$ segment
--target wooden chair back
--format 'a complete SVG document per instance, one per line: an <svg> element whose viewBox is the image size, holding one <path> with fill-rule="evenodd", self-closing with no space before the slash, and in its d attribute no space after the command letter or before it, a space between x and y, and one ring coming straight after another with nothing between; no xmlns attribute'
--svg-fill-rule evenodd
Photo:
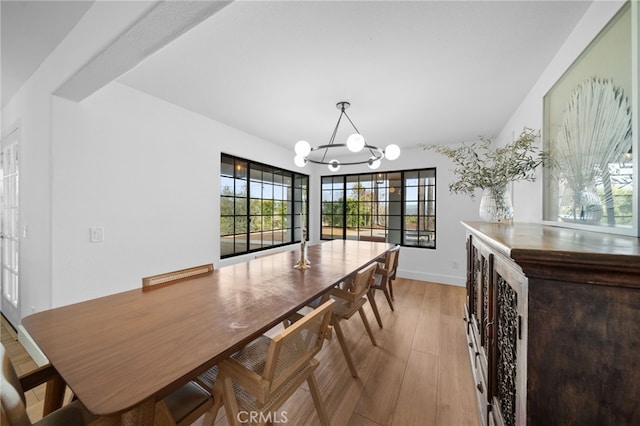
<svg viewBox="0 0 640 426"><path fill-rule="evenodd" d="M160 287L172 284L195 276L209 274L214 270L213 264L206 264L198 266L165 273L142 278L142 284L143 290Z"/></svg>
<svg viewBox="0 0 640 426"><path fill-rule="evenodd" d="M329 300L307 314L272 338L262 336L250 343L244 348L219 364L219 373L216 382L216 394L222 394L230 425L238 424L235 418L238 411L253 407L258 410L266 406L270 410L274 410L294 393L301 383L307 380L311 386L317 387L312 374L319 362L313 356L320 351L327 332L333 310L334 300ZM324 419L324 409L318 402L317 406L320 416ZM238 393L236 385L240 386L246 391Z"/></svg>
<svg viewBox="0 0 640 426"><path fill-rule="evenodd" d="M394 280L398 264L399 256L399 252L400 246L395 246L387 252L385 260L385 268L389 273L389 278Z"/></svg>
<svg viewBox="0 0 640 426"><path fill-rule="evenodd" d="M369 289L373 281L373 276L375 272L377 265L374 263L356 272L354 280L352 285L349 291L353 294L355 298L359 298L365 295Z"/></svg>
<svg viewBox="0 0 640 426"><path fill-rule="evenodd" d="M274 392L294 377L321 350L331 319L334 301L329 300L272 338L262 375L270 384L270 393Z"/></svg>
<svg viewBox="0 0 640 426"><path fill-rule="evenodd" d="M361 269L355 273L353 279L344 283L343 288L335 288L331 290L330 294L352 303L359 301L368 291L374 280L374 274L378 265L374 263Z"/></svg>

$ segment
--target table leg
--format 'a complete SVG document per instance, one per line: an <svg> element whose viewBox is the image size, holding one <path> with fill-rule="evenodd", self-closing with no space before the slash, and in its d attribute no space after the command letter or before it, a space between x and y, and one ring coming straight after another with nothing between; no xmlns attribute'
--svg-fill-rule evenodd
<svg viewBox="0 0 640 426"><path fill-rule="evenodd" d="M144 401L129 411L122 414L122 418L121 425L124 426L154 426L155 403L155 399L151 398Z"/></svg>

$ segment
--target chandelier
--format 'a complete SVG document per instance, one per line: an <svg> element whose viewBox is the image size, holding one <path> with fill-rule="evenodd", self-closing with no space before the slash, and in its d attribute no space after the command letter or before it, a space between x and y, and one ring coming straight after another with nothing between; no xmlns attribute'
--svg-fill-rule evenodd
<svg viewBox="0 0 640 426"><path fill-rule="evenodd" d="M350 102L342 101L336 104L336 108L340 109L340 115L334 129L328 144L313 147L306 141L302 140L296 143L294 163L299 167L304 167L308 162L327 165L329 170L333 172L338 171L341 165L350 165L367 164L370 169L377 169L380 165L382 159L394 160L398 158L400 154L400 148L395 144L388 145L384 150L376 146L368 144L345 111L350 107ZM349 121L355 132L348 137L346 143L335 143L335 139L343 116ZM340 150L344 152L358 153L365 150L363 154L356 158L344 161L340 161L332 155L327 158L330 151L335 153Z"/></svg>

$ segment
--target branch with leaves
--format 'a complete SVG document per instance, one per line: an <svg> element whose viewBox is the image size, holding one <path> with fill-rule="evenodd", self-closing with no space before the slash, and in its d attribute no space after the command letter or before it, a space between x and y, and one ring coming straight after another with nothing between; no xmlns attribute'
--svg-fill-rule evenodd
<svg viewBox="0 0 640 426"><path fill-rule="evenodd" d="M452 170L459 179L449 184L449 190L454 193L460 193L474 198L476 188L498 191L505 187L508 183L522 180L529 181L535 181L535 170L539 165L550 165L550 158L549 153L535 146L540 133L526 127L515 141L503 147L494 149L491 148L491 140L483 137L479 141L468 145L464 143L459 148L454 148L444 145L423 145L423 150L433 150L451 159L456 167Z"/></svg>

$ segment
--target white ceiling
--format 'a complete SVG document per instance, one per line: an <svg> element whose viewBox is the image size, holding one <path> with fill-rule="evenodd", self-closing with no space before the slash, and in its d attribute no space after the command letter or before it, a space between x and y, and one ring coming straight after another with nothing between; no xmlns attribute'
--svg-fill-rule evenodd
<svg viewBox="0 0 640 426"><path fill-rule="evenodd" d="M67 34L90 7L93 2L88 0L78 1L29 1L25 0L17 1L1 0L0 5L0 30L2 69L1 77L2 107L4 107L11 98Z"/></svg>
<svg viewBox="0 0 640 426"><path fill-rule="evenodd" d="M369 143L383 147L389 143L411 148L423 143L451 143L495 135L506 123L586 10L591 2L569 1L242 1L233 3L149 58L118 80L132 87L270 141L291 147L300 139L306 139L314 145L327 143L339 114L334 104L343 100L351 102L350 117Z"/></svg>
<svg viewBox="0 0 640 426"><path fill-rule="evenodd" d="M236 1L174 41L119 79L123 83L180 106L283 146L292 147L298 139L306 139L315 145L327 143L339 114L335 102L346 100L353 104L347 113L370 144L382 146L392 142L406 148L423 143L450 143L494 135L501 129L552 58L589 5L591 1L267 1ZM3 104L41 62L91 5L92 1L2 1L2 72Z"/></svg>

